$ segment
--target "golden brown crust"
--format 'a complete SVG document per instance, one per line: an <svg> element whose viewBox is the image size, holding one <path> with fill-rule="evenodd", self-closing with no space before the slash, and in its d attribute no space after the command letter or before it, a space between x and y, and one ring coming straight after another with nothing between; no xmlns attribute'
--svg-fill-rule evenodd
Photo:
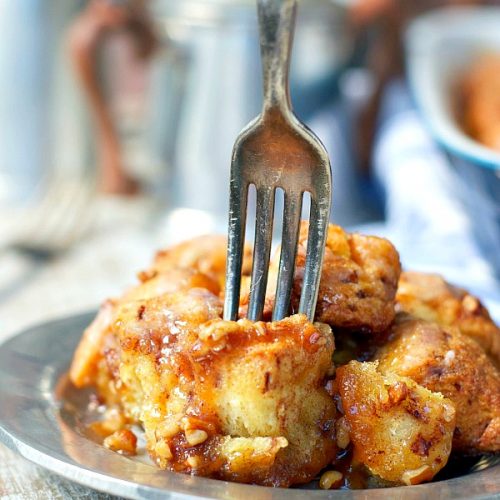
<svg viewBox="0 0 500 500"><path fill-rule="evenodd" d="M350 363L337 369L336 385L339 392L351 442L354 448L354 459L366 465L371 472L386 480L399 483L414 484L430 480L446 463L450 453L455 421L455 410L452 403L440 394L433 393L420 386L410 379L392 374L383 375L377 371L377 363L351 361Z"/></svg>
<svg viewBox="0 0 500 500"><path fill-rule="evenodd" d="M132 303L136 301L156 297L163 294L194 288L204 288L214 293L219 293L220 289L218 283L208 276L196 270L184 268L173 268L151 277L126 291L120 298L105 301L101 307L96 317L85 331L73 358L70 370L70 379L76 387L95 385L99 387L101 394L107 403L116 402L114 392L110 387L109 373L114 373L117 378L115 363L119 362L116 358L116 340L112 328L117 311L121 304Z"/></svg>
<svg viewBox="0 0 500 500"><path fill-rule="evenodd" d="M339 328L370 333L380 333L387 329L394 318L394 301L398 279L401 271L398 252L388 240L381 238L348 233L338 226L329 224L327 239L316 312L316 320L328 324L334 328ZM308 223L302 223L300 233L292 300L292 311L298 311L306 257ZM271 262L269 282L264 314L266 318L270 317L274 300L276 278L279 267L279 250ZM244 316L249 298L249 279L243 282L243 288L240 313Z"/></svg>
<svg viewBox="0 0 500 500"><path fill-rule="evenodd" d="M138 274L141 281L142 281L175 268L182 268L196 270L210 277L218 282L222 288L225 280L226 253L227 249L227 240L225 236L217 235L203 235L181 243L169 248L158 251L152 264L148 269ZM251 246L246 245L244 249L243 270L243 274L249 274L251 270L252 254Z"/></svg>
<svg viewBox="0 0 500 500"><path fill-rule="evenodd" d="M74 354L69 373L70 379L75 386L79 388L95 384L99 368L99 362L102 358L102 354L103 340L112 322L114 303L108 299L101 307L97 315L89 326L85 330L77 348Z"/></svg>
<svg viewBox="0 0 500 500"><path fill-rule="evenodd" d="M400 317L393 328L391 340L376 353L375 359L379 360L379 369L383 374L392 373L409 377L419 384L434 392L440 392L454 403L457 414L457 425L453 441L453 450L466 454L500 451L498 429L500 418L500 374L481 348L475 342L452 327L441 327L436 324L409 317Z"/></svg>
<svg viewBox="0 0 500 500"><path fill-rule="evenodd" d="M221 236L202 236L174 246L169 249L158 252L151 267L147 270L139 273L139 283L126 291L121 297L107 300L101 307L99 313L86 330L74 356L70 370L70 378L77 388L96 384L100 389L101 395L107 403L116 402L116 396L113 389L113 382L109 377L108 369L116 354L115 340L110 329L115 317L117 307L121 304L155 297L168 293L195 288L204 288L216 294L220 294L223 283L223 274L225 270L226 246L226 238ZM246 249L247 260L250 251Z"/></svg>
<svg viewBox="0 0 500 500"><path fill-rule="evenodd" d="M500 329L491 318L487 310L478 299L464 290L448 284L440 275L415 272L403 272L400 278L396 299L398 308L418 318L437 323L443 326L455 326L465 335L475 340L495 362L499 367L500 363Z"/></svg>
<svg viewBox="0 0 500 500"><path fill-rule="evenodd" d="M382 333L390 324L394 317L394 300L398 279L401 271L398 252L388 240L378 237L347 233L337 226L330 225L326 247L316 315L318 320L336 327L372 333ZM303 270L306 249L305 226L301 231L299 254L299 268Z"/></svg>

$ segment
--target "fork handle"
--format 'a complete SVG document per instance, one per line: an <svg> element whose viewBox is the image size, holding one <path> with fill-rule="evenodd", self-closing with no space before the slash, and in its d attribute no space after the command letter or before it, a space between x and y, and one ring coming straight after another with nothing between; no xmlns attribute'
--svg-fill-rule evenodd
<svg viewBox="0 0 500 500"><path fill-rule="evenodd" d="M258 0L257 4L260 36L260 42L264 92L263 115L271 108L279 107L284 112L291 110L289 87L289 79L290 57L295 23L297 0Z"/></svg>

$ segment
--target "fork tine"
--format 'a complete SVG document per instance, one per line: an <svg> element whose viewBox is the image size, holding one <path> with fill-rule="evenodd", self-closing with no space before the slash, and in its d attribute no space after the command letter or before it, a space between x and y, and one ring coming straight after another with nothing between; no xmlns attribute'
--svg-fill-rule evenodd
<svg viewBox="0 0 500 500"><path fill-rule="evenodd" d="M305 314L311 322L314 320L314 316L319 289L319 282L321 274L330 208L330 203L329 199L321 198L323 202L319 206L315 197L311 197L311 206L307 250L304 278L299 308L299 313Z"/></svg>
<svg viewBox="0 0 500 500"><path fill-rule="evenodd" d="M228 244L226 270L226 274L224 316L225 320L236 321L238 314L241 279L241 274L245 233L246 214L247 210L248 185L241 186L241 183L235 179L231 179L230 192L229 213Z"/></svg>
<svg viewBox="0 0 500 500"><path fill-rule="evenodd" d="M282 246L280 260L276 294L272 320L275 321L282 319L287 316L289 311L295 266L302 206L302 193L291 195L285 191L284 216L284 222L282 236Z"/></svg>
<svg viewBox="0 0 500 500"><path fill-rule="evenodd" d="M266 291L272 239L272 234L274 207L274 198L275 192L274 187L268 186L257 188L257 204L255 234L253 261L251 282L250 289L250 297L247 317L252 321L259 321L262 316Z"/></svg>

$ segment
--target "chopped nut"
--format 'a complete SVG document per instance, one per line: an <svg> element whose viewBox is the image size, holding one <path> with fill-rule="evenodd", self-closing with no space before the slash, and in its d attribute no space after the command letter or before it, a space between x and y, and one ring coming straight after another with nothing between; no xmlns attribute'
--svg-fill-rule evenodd
<svg viewBox="0 0 500 500"><path fill-rule="evenodd" d="M201 328L200 329L198 336L200 340L205 341L210 338L214 341L218 341L230 333L238 330L239 328L238 324L232 321L228 321L220 320L222 321L217 321L210 324Z"/></svg>
<svg viewBox="0 0 500 500"><path fill-rule="evenodd" d="M452 405L445 403L443 406L443 410L444 420L447 422L451 422L455 417L456 412L455 409Z"/></svg>
<svg viewBox="0 0 500 500"><path fill-rule="evenodd" d="M455 358L455 352L454 350L450 350L446 352L444 358L444 363L446 366L450 366Z"/></svg>
<svg viewBox="0 0 500 500"><path fill-rule="evenodd" d="M176 434L180 431L180 427L178 422L169 419L164 421L159 424L156 430L156 434L157 438L170 438Z"/></svg>
<svg viewBox="0 0 500 500"><path fill-rule="evenodd" d="M414 470L405 471L402 476L402 481L407 485L413 485L418 484L428 479L431 479L433 475L431 468L427 465L424 465L419 468Z"/></svg>
<svg viewBox="0 0 500 500"><path fill-rule="evenodd" d="M204 442L208 438L208 434L204 431L199 429L194 429L190 430L186 430L185 433L186 439L188 443L190 446L194 446Z"/></svg>
<svg viewBox="0 0 500 500"><path fill-rule="evenodd" d="M478 311L480 308L480 304L477 298L474 297L470 295L466 295L462 300L462 304L464 308L467 312L473 313Z"/></svg>
<svg viewBox="0 0 500 500"><path fill-rule="evenodd" d="M137 439L134 433L127 429L122 429L115 432L106 438L103 442L104 446L109 449L116 452L129 455L135 455L136 453Z"/></svg>
<svg viewBox="0 0 500 500"><path fill-rule="evenodd" d="M336 489L340 487L342 483L343 476L340 472L336 471L328 471L321 475L319 484L320 488L325 490L332 489Z"/></svg>
<svg viewBox="0 0 500 500"><path fill-rule="evenodd" d="M396 405L408 397L408 386L403 382L399 381L388 387L387 392L388 390L389 399L392 405Z"/></svg>
<svg viewBox="0 0 500 500"><path fill-rule="evenodd" d="M103 420L95 422L89 425L90 429L98 434L103 437L106 437L123 428L126 423L126 419L122 412L115 408L111 408L105 412Z"/></svg>
<svg viewBox="0 0 500 500"><path fill-rule="evenodd" d="M183 416L180 421L181 423L181 427L183 430L187 430L192 428L192 425L190 420L187 416Z"/></svg>
<svg viewBox="0 0 500 500"><path fill-rule="evenodd" d="M186 461L189 467L190 467L193 469L197 468L199 466L200 462L199 457L195 456L189 456Z"/></svg>
<svg viewBox="0 0 500 500"><path fill-rule="evenodd" d="M256 330L257 335L262 336L264 336L266 333L266 328L265 323L264 323L260 321L254 324L255 332Z"/></svg>
<svg viewBox="0 0 500 500"><path fill-rule="evenodd" d="M332 331L330 326L327 324L318 322L314 322L314 326L325 336L332 335Z"/></svg>
<svg viewBox="0 0 500 500"><path fill-rule="evenodd" d="M217 352L221 351L226 348L227 344L227 342L225 341L219 341L216 346L215 345L212 349L213 352Z"/></svg>
<svg viewBox="0 0 500 500"><path fill-rule="evenodd" d="M237 324L244 329L249 329L253 328L254 323L249 320L246 318L242 318L237 321Z"/></svg>
<svg viewBox="0 0 500 500"><path fill-rule="evenodd" d="M161 439L155 445L155 453L160 457L169 460L173 457L171 450L169 446L165 440Z"/></svg>
<svg viewBox="0 0 500 500"><path fill-rule="evenodd" d="M273 444L279 448L284 448L288 446L288 440L284 437L280 436L282 437L273 438Z"/></svg>
<svg viewBox="0 0 500 500"><path fill-rule="evenodd" d="M349 429L347 421L345 417L341 417L336 423L335 427L336 433L336 438L337 444L339 448L344 449L349 445L350 441Z"/></svg>

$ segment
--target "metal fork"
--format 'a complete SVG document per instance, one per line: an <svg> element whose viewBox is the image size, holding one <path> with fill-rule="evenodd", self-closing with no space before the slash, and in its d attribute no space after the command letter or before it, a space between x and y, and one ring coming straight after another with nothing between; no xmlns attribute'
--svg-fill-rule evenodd
<svg viewBox="0 0 500 500"><path fill-rule="evenodd" d="M308 191L311 197L310 220L304 279L298 312L306 314L309 320L313 320L316 305L331 203L331 170L327 152L319 140L292 112L289 89L289 66L296 12L296 0L258 0L258 11L264 94L262 113L239 134L234 147L231 167L227 265L224 319L235 320L238 314L248 192L249 186L254 184L257 194L257 202L254 249L249 302L247 317L254 322L260 320L263 312L272 239L275 190L280 187L284 192L284 215L279 272L272 320L278 320L288 315L292 290L303 196Z"/></svg>

